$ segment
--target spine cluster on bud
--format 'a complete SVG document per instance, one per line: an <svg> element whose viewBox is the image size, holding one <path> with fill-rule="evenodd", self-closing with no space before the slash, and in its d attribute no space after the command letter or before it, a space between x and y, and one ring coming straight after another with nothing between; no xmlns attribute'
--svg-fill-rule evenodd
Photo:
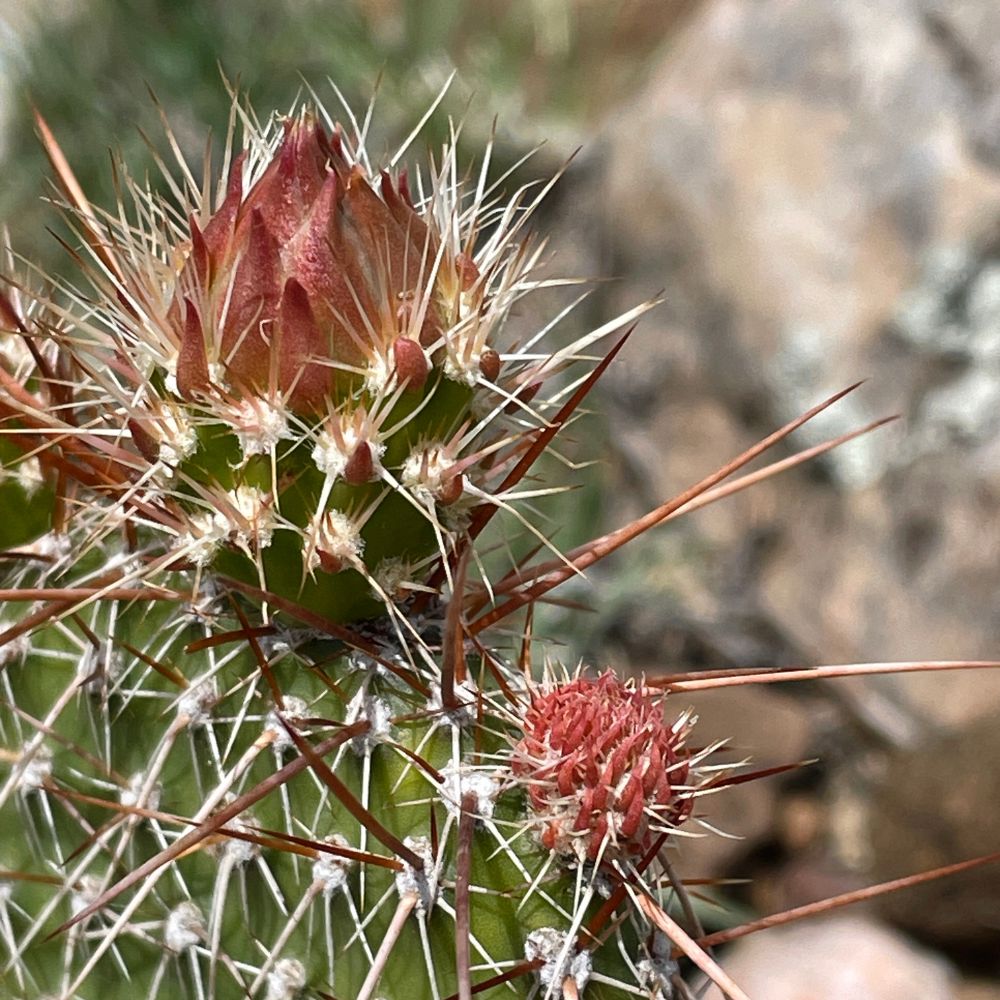
<svg viewBox="0 0 1000 1000"><path fill-rule="evenodd" d="M338 125L329 131L312 110L303 110L255 135L249 119L247 149L232 159L216 205L192 189L177 210L167 211L153 194L133 185L137 220L98 219L89 207L77 217L96 259L89 273L99 304L82 324L67 311L64 318L82 328L61 346L89 378L76 394L77 411L87 415L95 437L116 435L102 478L103 502L118 501L103 521L136 519L143 546L160 546L163 566L209 570L339 623L370 617L420 589L435 560L449 556L470 509L492 499L540 412L521 398L570 361L499 351L500 326L512 303L532 287L528 276L538 257L519 236L532 206L490 208L484 179L469 197L453 182L455 150L446 148L440 171L423 180L415 197L405 171L374 170L362 145L353 148ZM32 415L36 429L80 434L56 415ZM391 595L378 581L407 569ZM112 260L107 247L123 248Z"/></svg>
<svg viewBox="0 0 1000 1000"><path fill-rule="evenodd" d="M417 565L440 545L436 504L453 504L461 497L463 480L456 460L435 473L444 485L428 489L428 477L411 474L419 452L457 434L459 451L471 449L458 428L469 426L472 395L483 380L462 346L489 336L493 323L489 304L496 292L449 230L439 232L434 214L443 207L431 200L418 212L404 171L395 180L384 170L375 179L349 154L339 128L330 135L311 114L287 120L275 155L255 179L242 154L232 165L225 199L203 226L192 216L190 251L173 288L166 314L177 349L174 381L192 423L202 425L201 442L182 456L181 473L209 482L226 456L233 483L252 483L265 518L246 517L237 503L228 527L212 537L221 551L209 557L230 573L338 621L373 613L389 596L379 590L380 563L391 557ZM471 243L473 229L460 236Z"/></svg>
<svg viewBox="0 0 1000 1000"><path fill-rule="evenodd" d="M292 412L326 417L330 398L349 392L352 376L362 376L378 389L390 378L411 391L420 391L430 370L425 351L437 347L443 331L458 319L460 294L474 288L480 275L471 260L451 252L415 208L404 173L395 181L382 170L376 192L363 166L348 159L340 131L329 134L311 115L286 122L280 146L261 176L244 192L244 154L232 164L225 201L203 226L191 217L191 248L167 311L179 346L175 375L178 389L185 399L234 391L241 397L279 395Z"/></svg>

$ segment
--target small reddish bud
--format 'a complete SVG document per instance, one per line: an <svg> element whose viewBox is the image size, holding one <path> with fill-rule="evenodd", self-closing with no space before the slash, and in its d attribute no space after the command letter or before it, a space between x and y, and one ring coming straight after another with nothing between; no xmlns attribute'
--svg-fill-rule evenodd
<svg viewBox="0 0 1000 1000"><path fill-rule="evenodd" d="M500 373L501 367L501 359L499 354L492 348L487 348L481 354L479 360L479 365L480 371L485 379L489 382L496 383Z"/></svg>
<svg viewBox="0 0 1000 1000"><path fill-rule="evenodd" d="M316 554L319 566L323 571L333 574L341 572L344 567L344 560L334 555L323 550L317 550Z"/></svg>
<svg viewBox="0 0 1000 1000"><path fill-rule="evenodd" d="M423 348L415 341L406 337L400 337L394 341L392 347L395 373L399 384L406 386L407 391L418 391L422 389L429 373L430 367Z"/></svg>
<svg viewBox="0 0 1000 1000"><path fill-rule="evenodd" d="M461 473L457 473L443 479L441 486L437 494L438 503L443 506L448 506L458 501L462 495L464 490L464 477Z"/></svg>
<svg viewBox="0 0 1000 1000"><path fill-rule="evenodd" d="M371 447L367 441L361 441L355 448L353 453L344 468L342 474L342 478L351 485L359 485L373 481L377 476Z"/></svg>

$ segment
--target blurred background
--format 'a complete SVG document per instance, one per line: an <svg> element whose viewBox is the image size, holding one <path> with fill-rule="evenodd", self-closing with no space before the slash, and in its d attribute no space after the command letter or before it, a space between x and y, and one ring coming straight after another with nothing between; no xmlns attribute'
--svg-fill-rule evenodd
<svg viewBox="0 0 1000 1000"><path fill-rule="evenodd" d="M647 317L606 379L571 458L600 458L556 511L564 546L624 523L695 481L811 404L862 377L869 382L780 454L895 412L904 419L820 461L659 530L564 594L598 610L552 612L545 630L575 639L560 654L641 673L721 667L1000 657L1000 6L989 0L400 0L48 0L0 1L0 212L17 250L63 270L29 106L40 107L96 203L113 199L108 148L120 149L136 175L157 170L145 138L164 149L154 93L186 151L199 162L208 128L223 136L229 107L219 70L249 90L259 114L286 107L309 85L334 107L327 76L362 110L379 82L373 151L390 150L412 127L454 69L459 75L414 155L446 133L448 113L464 121L463 144L475 159L497 118L498 164L509 167L543 143L510 183L551 175L581 146L537 227L551 234L555 272L604 278L575 317L581 330L662 291L665 302ZM681 874L752 880L725 890L727 911L705 908L715 926L1000 848L1000 674L966 672L721 692L695 697L701 741L724 737L761 767L818 757L791 777L732 788L705 805L708 819L727 834L684 843ZM1000 998L1000 872L985 869L838 915L762 934L727 952L725 963L749 994L769 1000L988 1000ZM556 295L534 302L537 322L559 308Z"/></svg>

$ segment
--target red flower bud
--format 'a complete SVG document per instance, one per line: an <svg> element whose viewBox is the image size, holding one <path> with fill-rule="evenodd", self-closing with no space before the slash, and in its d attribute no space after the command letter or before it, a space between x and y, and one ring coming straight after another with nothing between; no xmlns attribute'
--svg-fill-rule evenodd
<svg viewBox="0 0 1000 1000"><path fill-rule="evenodd" d="M513 772L525 780L529 803L539 822L542 843L553 850L588 858L642 855L658 836L683 822L690 814L693 800L685 786L691 769L683 745L685 728L666 725L658 699L627 685L609 671L596 680L578 678L534 697L522 722L524 734L514 751Z"/></svg>
<svg viewBox="0 0 1000 1000"><path fill-rule="evenodd" d="M236 395L281 393L291 408L304 413L322 413L337 390L337 372L377 366L379 359L393 362L399 381L413 391L424 385L430 367L424 350L439 340L444 323L443 288L468 287L479 275L468 256L440 254L441 240L414 206L404 175L395 183L386 171L373 180L358 163L351 164L339 132L330 137L319 123L307 117L288 122L275 156L246 193L243 188L244 155L233 163L223 203L202 226L192 218L190 252L168 313L179 343L176 378L182 396L208 392L211 372L219 371Z"/></svg>
<svg viewBox="0 0 1000 1000"><path fill-rule="evenodd" d="M499 354L492 348L488 348L482 351L479 360L479 367L483 376L488 382L495 383L500 374L501 366L501 359Z"/></svg>
<svg viewBox="0 0 1000 1000"><path fill-rule="evenodd" d="M419 344L407 337L401 337L393 343L393 356L396 376L399 384L406 386L408 391L418 391L424 387L429 371L429 366L425 353Z"/></svg>

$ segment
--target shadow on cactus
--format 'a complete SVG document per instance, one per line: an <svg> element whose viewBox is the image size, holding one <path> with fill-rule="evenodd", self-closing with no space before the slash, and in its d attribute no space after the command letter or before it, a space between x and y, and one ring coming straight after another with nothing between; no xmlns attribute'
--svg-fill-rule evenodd
<svg viewBox="0 0 1000 1000"><path fill-rule="evenodd" d="M38 276L7 283L0 379L4 506L33 512L4 526L0 677L0 950L5 995L20 998L204 998L685 997L681 962L697 964L734 997L745 996L716 964L666 853L699 824L698 796L756 776L710 762L719 747L689 748L690 711L661 704L672 691L815 676L817 671L714 677L688 674L636 681L533 667L532 608L561 583L655 525L713 502L870 430L875 424L736 478L736 473L842 395L831 398L635 523L562 554L522 510L524 502L559 487L526 484L528 471L573 417L625 337L595 362L590 353L647 310L645 303L558 351L545 346L554 321L518 342L505 323L512 306L543 283L527 226L547 187L504 197L488 166L467 176L448 146L424 172L372 165L363 145L367 121L343 129L318 105L261 125L236 98L221 180L196 179L182 160L163 197L119 168L120 203L107 213L89 205L43 121L38 123L80 245L72 248L87 285L40 291ZM491 580L476 542L497 510L536 541L534 552ZM880 669L940 669L972 663L881 665Z"/></svg>

